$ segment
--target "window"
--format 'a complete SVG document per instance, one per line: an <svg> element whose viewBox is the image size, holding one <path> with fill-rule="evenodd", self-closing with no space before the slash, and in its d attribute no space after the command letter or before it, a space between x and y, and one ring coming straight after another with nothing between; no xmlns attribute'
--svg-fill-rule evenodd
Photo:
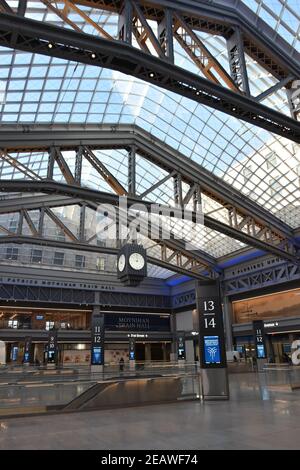
<svg viewBox="0 0 300 470"><path fill-rule="evenodd" d="M6 251L6 259L11 260L17 260L18 258L18 248L16 248L8 247Z"/></svg>
<svg viewBox="0 0 300 470"><path fill-rule="evenodd" d="M57 229L56 234L56 239L59 241L65 241L65 238L66 240L65 234L61 229Z"/></svg>
<svg viewBox="0 0 300 470"><path fill-rule="evenodd" d="M276 167L277 163L277 157L275 153L273 152L267 156L267 169L272 169Z"/></svg>
<svg viewBox="0 0 300 470"><path fill-rule="evenodd" d="M52 330L55 326L55 322L53 321L46 321L46 325L45 329L49 331L50 330Z"/></svg>
<svg viewBox="0 0 300 470"><path fill-rule="evenodd" d="M59 266L63 266L64 262L64 253L62 252L55 252L54 255L53 264Z"/></svg>
<svg viewBox="0 0 300 470"><path fill-rule="evenodd" d="M102 271L106 270L105 269L105 263L106 265L105 260L106 262L105 258L101 257L97 258L97 270Z"/></svg>
<svg viewBox="0 0 300 470"><path fill-rule="evenodd" d="M75 255L75 267L78 268L84 268L85 266L85 256L81 255Z"/></svg>
<svg viewBox="0 0 300 470"><path fill-rule="evenodd" d="M16 233L17 232L18 222L18 221L14 219L15 220L11 220L9 223L9 231Z"/></svg>
<svg viewBox="0 0 300 470"><path fill-rule="evenodd" d="M41 263L42 261L42 250L36 249L32 249L31 254L31 262L34 263Z"/></svg>

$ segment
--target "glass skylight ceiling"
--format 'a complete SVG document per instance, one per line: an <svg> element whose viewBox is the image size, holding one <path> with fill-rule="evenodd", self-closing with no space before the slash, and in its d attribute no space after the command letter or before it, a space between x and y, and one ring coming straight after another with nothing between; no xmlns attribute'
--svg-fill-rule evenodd
<svg viewBox="0 0 300 470"><path fill-rule="evenodd" d="M250 8L291 45L298 51L300 52L300 7L299 0L241 0Z"/></svg>
<svg viewBox="0 0 300 470"><path fill-rule="evenodd" d="M293 227L300 226L300 146L290 141L179 96L117 72L74 63L58 59L0 48L0 78L7 87L5 102L2 106L0 117L2 123L34 124L45 123L107 123L111 124L126 123L135 124L146 130L224 180ZM299 50L299 38L300 24L298 0L253 0L244 2L271 25L292 45ZM205 249L214 256L219 257L243 247L241 243L204 228ZM256 96L276 83L275 79L251 59L247 57L251 91ZM44 5L37 0L28 2L27 16L36 19L67 27L54 13L49 13ZM222 38L201 34L202 40L228 71L226 47ZM116 34L117 17L113 14L85 8L86 12L112 36ZM127 174L122 151L110 151L106 162L121 181ZM289 115L285 91L281 90L264 100L264 104ZM141 164L137 177L139 193L151 183L151 166L144 160ZM42 154L18 157L31 160L33 169L43 176L46 161ZM176 63L194 72L199 73L181 48L176 45ZM2 167L2 178L13 177L24 177L4 163ZM100 186L96 176L87 168L85 184L94 187ZM72 18L85 32L96 34L92 27L86 24L75 14ZM156 200L168 201L168 184L156 193ZM267 20L266 14L271 15L276 25ZM214 208L210 201L208 210L211 214ZM10 6L15 7L17 2L9 1Z"/></svg>

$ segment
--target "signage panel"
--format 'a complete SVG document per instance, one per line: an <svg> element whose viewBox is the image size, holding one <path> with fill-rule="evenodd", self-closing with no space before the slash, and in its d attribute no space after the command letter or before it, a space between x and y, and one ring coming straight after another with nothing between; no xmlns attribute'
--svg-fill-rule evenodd
<svg viewBox="0 0 300 470"><path fill-rule="evenodd" d="M135 340L134 338L130 338L129 341L129 359L130 361L134 361L135 359Z"/></svg>
<svg viewBox="0 0 300 470"><path fill-rule="evenodd" d="M104 318L104 314L93 314L92 318L92 322L91 335L92 333L91 342L91 365L96 365L100 366L104 365L104 343L105 335Z"/></svg>
<svg viewBox="0 0 300 470"><path fill-rule="evenodd" d="M266 359L267 357L266 338L265 333L264 324L263 320L254 320L253 323L254 340L255 346L256 355L257 359Z"/></svg>
<svg viewBox="0 0 300 470"><path fill-rule="evenodd" d="M218 336L204 336L204 344L205 360L205 364L207 365L216 364L220 364L221 362L220 340Z"/></svg>
<svg viewBox="0 0 300 470"><path fill-rule="evenodd" d="M185 337L184 333L180 334L179 332L177 339L177 356L178 360L185 360L186 358L185 341Z"/></svg>
<svg viewBox="0 0 300 470"><path fill-rule="evenodd" d="M49 331L48 337L47 356L47 363L54 364L57 362L57 330L53 329Z"/></svg>
<svg viewBox="0 0 300 470"><path fill-rule="evenodd" d="M226 357L224 331L223 320L223 316L219 291L219 286L214 280L210 284L204 285L198 283L197 288L197 305L199 317L199 331L200 353L200 360L201 368L205 369L216 368L226 368Z"/></svg>
<svg viewBox="0 0 300 470"><path fill-rule="evenodd" d="M111 314L105 313L105 329L109 331L147 331L166 332L170 332L170 315L158 315L136 314L127 314L123 313L117 314Z"/></svg>
<svg viewBox="0 0 300 470"><path fill-rule="evenodd" d="M31 356L31 347L32 341L31 337L26 337L28 338L25 338L24 350L23 363L25 364L29 364L31 361L32 363Z"/></svg>

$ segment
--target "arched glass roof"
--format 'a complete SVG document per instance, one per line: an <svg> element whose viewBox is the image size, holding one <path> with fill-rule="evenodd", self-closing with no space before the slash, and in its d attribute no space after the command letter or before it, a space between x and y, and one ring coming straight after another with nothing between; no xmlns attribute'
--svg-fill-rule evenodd
<svg viewBox="0 0 300 470"><path fill-rule="evenodd" d="M136 124L235 187L244 194L294 228L300 226L300 146L286 139L190 100L118 72L40 55L0 48L0 79L5 92L5 99L1 107L0 122L24 124L51 123L112 124L125 123ZM243 2L276 29L293 47L300 51L300 24L298 0L248 0ZM205 250L217 258L246 246L241 243L205 228L200 237L205 238ZM247 57L251 93L256 96L277 83L276 79L259 66L255 61ZM37 0L28 2L26 16L65 27L70 28L41 2ZM102 157L115 176L126 184L127 172L122 151L102 151ZM117 18L115 14L83 7L84 11L110 34L116 37L117 27ZM199 33L207 46L224 67L228 71L226 43L221 37ZM137 176L138 193L144 190L153 182L153 171L149 162L140 158ZM263 104L289 115L289 108L284 88L266 98ZM42 154L22 154L17 157L25 163L31 162L33 168L42 175L45 170L46 160ZM178 44L175 50L175 64L201 74ZM104 190L94 173L87 167L85 185ZM2 161L1 178L18 177L17 171ZM85 23L77 14L70 17L85 32L96 34L92 26ZM155 194L156 200L168 203L168 183ZM211 213L220 210L217 205L207 199L205 211ZM7 1L14 9L17 5L17 1ZM69 164L73 157L66 155Z"/></svg>

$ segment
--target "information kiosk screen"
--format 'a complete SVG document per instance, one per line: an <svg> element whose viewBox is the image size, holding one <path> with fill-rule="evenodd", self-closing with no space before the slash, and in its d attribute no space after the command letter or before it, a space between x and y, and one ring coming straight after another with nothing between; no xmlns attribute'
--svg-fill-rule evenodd
<svg viewBox="0 0 300 470"><path fill-rule="evenodd" d="M220 346L219 336L204 336L204 343L205 359L205 363L208 364L219 364L221 363L221 359Z"/></svg>

